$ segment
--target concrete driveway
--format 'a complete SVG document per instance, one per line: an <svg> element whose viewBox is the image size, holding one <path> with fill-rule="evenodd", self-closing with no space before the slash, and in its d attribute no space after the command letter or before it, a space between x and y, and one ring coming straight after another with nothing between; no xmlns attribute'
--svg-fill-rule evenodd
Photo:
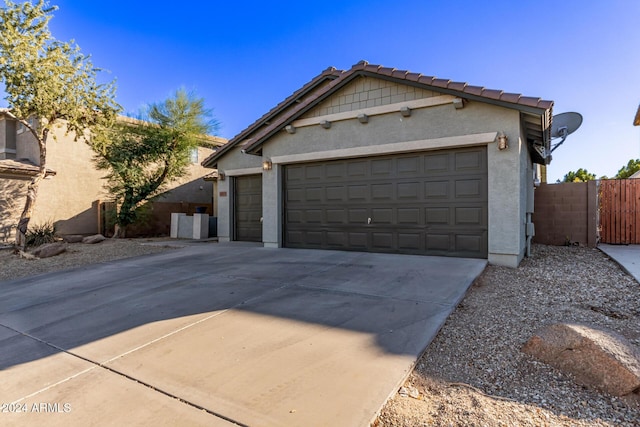
<svg viewBox="0 0 640 427"><path fill-rule="evenodd" d="M0 283L0 424L27 426L145 425L270 426L367 426L409 372L473 281L484 269L486 260L307 250L272 249L243 244L201 244L170 252Z"/></svg>

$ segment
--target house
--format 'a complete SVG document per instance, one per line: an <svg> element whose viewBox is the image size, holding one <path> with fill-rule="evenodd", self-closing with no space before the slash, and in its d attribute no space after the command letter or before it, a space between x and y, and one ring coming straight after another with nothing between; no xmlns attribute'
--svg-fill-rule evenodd
<svg viewBox="0 0 640 427"><path fill-rule="evenodd" d="M94 151L81 140L75 142L72 135L67 134L64 127L56 127L50 135L47 144L47 176L40 185L30 226L52 222L60 234L94 234L99 232L101 227L100 214L101 202L110 198L103 188L105 171L97 170L92 160ZM24 205L27 184L39 169L39 154L37 141L24 127L9 116L6 110L0 110L0 241L9 241L14 239L17 222ZM201 179L211 170L201 167L200 162L215 150L211 148L201 147L193 153L192 164L186 176L171 184L171 190L162 195L158 209L166 218L160 230L156 225L156 233L169 234L170 216L169 208L179 209L196 205L211 206L213 197L212 186ZM209 136L208 140L213 146L224 144L227 140Z"/></svg>
<svg viewBox="0 0 640 427"><path fill-rule="evenodd" d="M541 165L550 163L550 130L553 102L361 62L348 70L326 69L204 160L203 166L218 169L218 235L220 240L258 241L269 247L309 248L485 258L495 264L516 267L527 252L534 229L532 222L534 184Z"/></svg>

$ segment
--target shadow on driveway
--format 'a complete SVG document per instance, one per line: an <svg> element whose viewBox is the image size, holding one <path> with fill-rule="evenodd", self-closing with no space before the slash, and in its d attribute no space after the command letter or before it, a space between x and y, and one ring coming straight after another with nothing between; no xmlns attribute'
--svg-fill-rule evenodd
<svg viewBox="0 0 640 427"><path fill-rule="evenodd" d="M283 421L272 400L286 403L294 388L328 374L321 369L333 369L339 377L352 371L360 376L360 367L349 367L357 359L369 359L380 364L361 364L368 369L381 369L380 376L393 366L382 362L386 354L402 366L384 386L393 387L403 379L486 264L485 260L309 250L273 249L237 244L218 244L201 246L0 283L0 369L6 370L63 352L154 386L205 409L212 404L233 419L277 425ZM38 377L31 382L17 381L4 398L18 399L43 387ZM240 373L257 367L266 375L264 389L257 388L250 400L243 400L241 387L256 387L254 371L246 379ZM291 368L300 362L295 374L277 388L272 385L288 373L269 379L267 373L285 360ZM340 418L354 426L371 416L371 408L350 418L334 407ZM374 404L376 412L392 389L375 391ZM340 385L338 377L326 390Z"/></svg>

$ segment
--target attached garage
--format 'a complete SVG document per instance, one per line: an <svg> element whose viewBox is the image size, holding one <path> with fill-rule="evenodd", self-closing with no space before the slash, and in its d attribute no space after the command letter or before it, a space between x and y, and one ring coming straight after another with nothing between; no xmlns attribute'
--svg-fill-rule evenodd
<svg viewBox="0 0 640 427"><path fill-rule="evenodd" d="M409 154L286 165L284 169L284 246L295 248L311 248L487 258L487 174L486 147L469 149L447 150Z"/></svg>
<svg viewBox="0 0 640 427"><path fill-rule="evenodd" d="M306 248L407 254L486 258L490 263L515 267L527 253L535 229L532 223L534 184L539 176L539 165L549 164L550 132L553 102L370 64L362 61L347 70L327 69L284 100L203 162L204 166L217 168L223 179L218 181L218 230L220 240L261 240L266 247ZM250 208L241 202L244 197L261 199L261 205L252 202ZM242 190L244 178L252 176L252 190Z"/></svg>
<svg viewBox="0 0 640 427"><path fill-rule="evenodd" d="M234 220L234 240L239 241L247 241L262 242L262 174L251 175L239 176L234 178Z"/></svg>

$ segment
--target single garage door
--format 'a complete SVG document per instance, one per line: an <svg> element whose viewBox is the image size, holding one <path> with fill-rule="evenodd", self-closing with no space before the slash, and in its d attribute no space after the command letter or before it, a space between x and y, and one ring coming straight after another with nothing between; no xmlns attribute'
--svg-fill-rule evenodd
<svg viewBox="0 0 640 427"><path fill-rule="evenodd" d="M262 242L262 175L248 175L246 176L239 176L234 178L234 210L235 214L234 218L235 226L234 240L241 241L249 241Z"/></svg>
<svg viewBox="0 0 640 427"><path fill-rule="evenodd" d="M472 148L425 152L397 155L285 165L284 245L288 247L329 249L487 258L487 171L486 146Z"/></svg>

